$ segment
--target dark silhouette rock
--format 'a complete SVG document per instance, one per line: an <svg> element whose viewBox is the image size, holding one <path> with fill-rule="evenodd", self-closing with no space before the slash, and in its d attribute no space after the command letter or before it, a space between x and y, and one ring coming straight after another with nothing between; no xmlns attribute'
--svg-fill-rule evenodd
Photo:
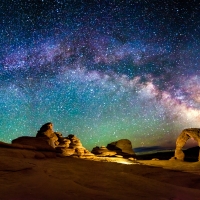
<svg viewBox="0 0 200 200"><path fill-rule="evenodd" d="M113 156L117 154L117 152L116 151L112 151L108 149L104 146L98 147L99 146L95 147L94 147L91 152L96 155L101 156Z"/></svg>
<svg viewBox="0 0 200 200"><path fill-rule="evenodd" d="M31 143L36 141L29 138L31 138L32 137L28 137L28 139L23 138L19 139L18 138L13 141L15 142L11 144L3 142L0 141L1 154L5 155L13 157L26 158L56 158L56 153L54 148L52 152L52 147L48 145L48 146L45 145L47 144L45 141L45 144L42 144L42 147L38 145L33 144ZM29 145L24 144L24 143L28 143ZM47 148L43 148L46 146ZM39 143L41 144L40 140ZM33 146L30 145L35 145ZM49 149L50 147L50 151Z"/></svg>
<svg viewBox="0 0 200 200"><path fill-rule="evenodd" d="M41 158L56 158L56 152L46 151L40 151L35 149L25 148L21 148L24 146L26 147L26 145L19 145L11 144L7 144L10 145L5 147L1 146L0 147L0 157L5 156L16 158Z"/></svg>
<svg viewBox="0 0 200 200"><path fill-rule="evenodd" d="M52 147L50 142L51 142L48 138L42 137L37 137L39 138L35 137L24 136L17 138L13 140L12 139L12 144L17 145L15 144L21 145L25 145L34 147L36 150L45 151L54 151L56 150Z"/></svg>
<svg viewBox="0 0 200 200"><path fill-rule="evenodd" d="M124 157L136 157L136 156L133 150L132 145L130 141L131 140L126 139L122 139L111 143L107 145L107 149L111 150L112 151L116 151L118 155L122 155Z"/></svg>
<svg viewBox="0 0 200 200"><path fill-rule="evenodd" d="M10 144L3 142L0 141L0 147L6 148L10 148L23 149L36 150L36 148L32 146L28 145L16 144L18 143L14 144Z"/></svg>
<svg viewBox="0 0 200 200"><path fill-rule="evenodd" d="M182 149L183 148L185 144L188 139L192 138L197 141L199 146L200 146L200 129L198 128L190 128L188 129L184 129L178 137L176 141L176 146L175 153L174 157L170 158L172 159L184 161L185 155ZM200 162L200 151L199 149L199 154L198 159Z"/></svg>

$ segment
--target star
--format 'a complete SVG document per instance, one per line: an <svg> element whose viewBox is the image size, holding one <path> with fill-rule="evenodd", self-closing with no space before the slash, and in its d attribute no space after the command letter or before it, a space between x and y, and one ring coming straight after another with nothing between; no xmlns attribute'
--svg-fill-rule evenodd
<svg viewBox="0 0 200 200"><path fill-rule="evenodd" d="M174 148L176 138L184 128L193 127L198 127L200 116L199 92L200 94L199 37L200 26L199 19L199 3L194 0L182 3L175 1L131 1L75 1L71 2L62 0L49 2L44 0L38 1L9 0L0 2L0 18L2 22L0 34L0 110L0 140L8 142L22 135L36 135L38 129L45 123L49 121L53 122L55 131L59 131L64 135L73 134L77 135L87 149L91 149L95 146L101 146L119 139L126 138L130 140L134 148L142 146L148 147L155 146L162 148Z"/></svg>

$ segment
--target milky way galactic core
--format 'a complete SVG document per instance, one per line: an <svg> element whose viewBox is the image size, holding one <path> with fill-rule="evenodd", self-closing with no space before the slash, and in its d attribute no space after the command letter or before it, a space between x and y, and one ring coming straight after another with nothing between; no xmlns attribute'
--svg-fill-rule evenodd
<svg viewBox="0 0 200 200"><path fill-rule="evenodd" d="M54 130L60 132L65 136L73 134L80 138L84 146L89 149L95 146L101 146L113 141L124 138L129 139L134 147L143 147L158 146L162 148L169 148L174 147L176 138L184 128L195 127L200 127L200 16L200 2L196 0L181 1L175 0L102 1L98 0L90 1L79 0L75 1L56 0L52 1L42 0L1 0L0 6L0 140L7 142L22 135L35 136L40 127L45 123L51 121L54 125Z"/></svg>

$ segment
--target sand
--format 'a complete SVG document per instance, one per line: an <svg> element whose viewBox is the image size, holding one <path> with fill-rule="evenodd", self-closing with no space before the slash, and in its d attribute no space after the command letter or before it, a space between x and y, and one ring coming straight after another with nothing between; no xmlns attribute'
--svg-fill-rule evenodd
<svg viewBox="0 0 200 200"><path fill-rule="evenodd" d="M142 199L155 200L200 200L200 162L194 162L194 163L164 160L155 161L149 160L141 160L134 162L118 158L113 159L105 158L98 158L94 160L87 160L76 158L67 157L63 158L47 158L43 159L29 158L22 157L20 152L14 156L13 151L1 148L0 153L0 200L57 200L66 199L81 200L100 199L105 200L110 199L120 199L125 200L134 199L138 200ZM122 164L125 160L128 164Z"/></svg>

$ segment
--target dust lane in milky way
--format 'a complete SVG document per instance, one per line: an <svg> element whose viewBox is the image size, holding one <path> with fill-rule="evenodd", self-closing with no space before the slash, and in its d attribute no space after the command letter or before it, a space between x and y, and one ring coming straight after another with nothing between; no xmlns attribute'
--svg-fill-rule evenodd
<svg viewBox="0 0 200 200"><path fill-rule="evenodd" d="M61 131L63 135L74 134L80 138L85 147L89 149L97 145L105 145L109 142L124 138L130 139L134 147L160 146L162 148L169 148L175 146L175 139L182 129L190 127L199 127L200 117L200 80L199 76L200 72L199 44L200 20L199 14L200 2L193 0L182 3L176 0L162 1L122 1L69 1L24 1L4 1L0 2L0 18L1 22L0 41L0 140L8 142L16 137L24 135L30 135L34 136L41 125L49 121L53 122L55 131ZM189 142L194 145L193 141Z"/></svg>

